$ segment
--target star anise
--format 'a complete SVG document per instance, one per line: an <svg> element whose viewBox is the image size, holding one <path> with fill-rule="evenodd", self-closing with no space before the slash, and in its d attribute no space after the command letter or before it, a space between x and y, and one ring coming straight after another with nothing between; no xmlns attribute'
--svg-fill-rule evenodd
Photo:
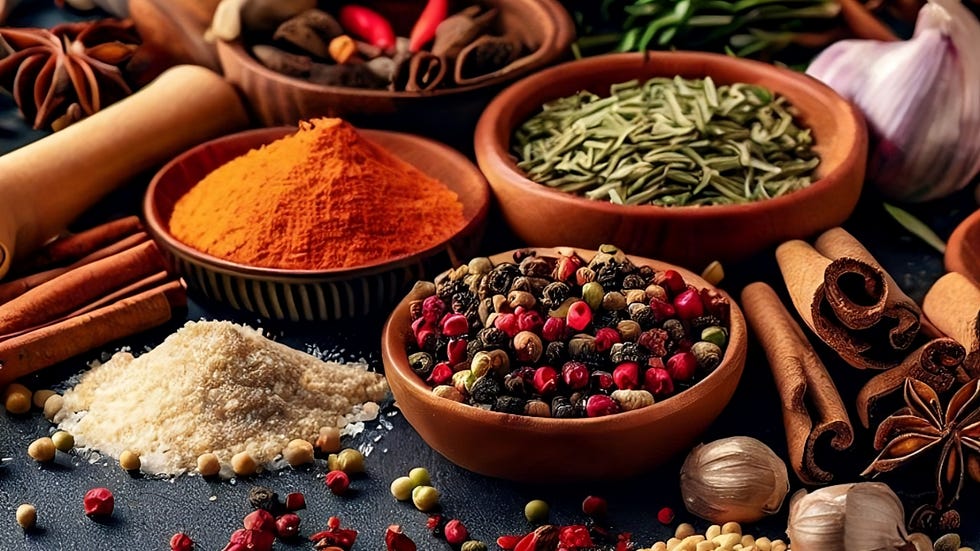
<svg viewBox="0 0 980 551"><path fill-rule="evenodd" d="M926 383L907 377L904 388L904 398L907 406L885 419L876 430L874 446L880 453L862 475L888 472L935 449L939 451L939 460L936 472L937 508L941 509L957 501L967 474L974 481L980 482L980 378L973 378L955 392L944 411L936 391Z"/></svg>
<svg viewBox="0 0 980 551"><path fill-rule="evenodd" d="M124 67L140 44L132 20L103 19L95 21L60 24L50 29L36 28L0 28L0 87L10 92L24 116L37 129L52 127L57 130L114 102L133 92L124 74Z"/></svg>

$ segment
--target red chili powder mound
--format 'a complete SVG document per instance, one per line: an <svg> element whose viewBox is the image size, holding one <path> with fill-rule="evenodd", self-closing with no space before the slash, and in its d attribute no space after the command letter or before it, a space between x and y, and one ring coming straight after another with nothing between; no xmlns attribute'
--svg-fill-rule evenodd
<svg viewBox="0 0 980 551"><path fill-rule="evenodd" d="M322 270L365 265L425 250L451 237L464 223L462 207L456 194L441 183L361 136L350 124L339 119L323 118L300 123L298 132L246 153L211 172L176 203L169 225L174 237L195 249L222 259L252 266L306 270Z"/></svg>

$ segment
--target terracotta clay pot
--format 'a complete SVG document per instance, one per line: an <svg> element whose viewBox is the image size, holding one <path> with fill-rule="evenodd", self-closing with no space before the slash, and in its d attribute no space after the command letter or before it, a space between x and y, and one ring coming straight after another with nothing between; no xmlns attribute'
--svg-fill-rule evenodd
<svg viewBox="0 0 980 551"><path fill-rule="evenodd" d="M945 268L949 271L958 272L972 280L976 285L980 286L980 210L977 210L957 226L952 233L948 241L944 258Z"/></svg>

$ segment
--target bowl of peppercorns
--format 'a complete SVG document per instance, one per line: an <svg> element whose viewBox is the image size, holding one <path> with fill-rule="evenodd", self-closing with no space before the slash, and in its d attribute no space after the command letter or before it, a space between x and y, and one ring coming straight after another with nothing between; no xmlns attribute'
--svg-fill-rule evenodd
<svg viewBox="0 0 980 551"><path fill-rule="evenodd" d="M722 411L736 389L746 360L747 338L743 314L729 296L690 271L659 261L627 255L605 244L596 251L568 248L523 249L474 259L427 282L420 282L397 306L386 323L382 338L382 355L387 378L398 407L428 445L457 465L484 475L520 481L551 482L624 478L652 469L688 448Z"/></svg>

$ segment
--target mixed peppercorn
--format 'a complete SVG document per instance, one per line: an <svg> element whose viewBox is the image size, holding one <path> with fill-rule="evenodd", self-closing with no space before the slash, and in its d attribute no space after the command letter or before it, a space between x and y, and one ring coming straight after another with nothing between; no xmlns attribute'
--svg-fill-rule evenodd
<svg viewBox="0 0 980 551"><path fill-rule="evenodd" d="M638 266L613 246L603 246L588 263L572 250L548 257L527 249L516 252L513 261L493 265L488 258L477 258L437 280L432 295L411 302L412 335L407 344L410 367L442 397L496 411L542 417L596 417L648 406L697 382L721 364L728 338L729 300L713 289L693 287L676 269L658 271L649 266Z"/></svg>

